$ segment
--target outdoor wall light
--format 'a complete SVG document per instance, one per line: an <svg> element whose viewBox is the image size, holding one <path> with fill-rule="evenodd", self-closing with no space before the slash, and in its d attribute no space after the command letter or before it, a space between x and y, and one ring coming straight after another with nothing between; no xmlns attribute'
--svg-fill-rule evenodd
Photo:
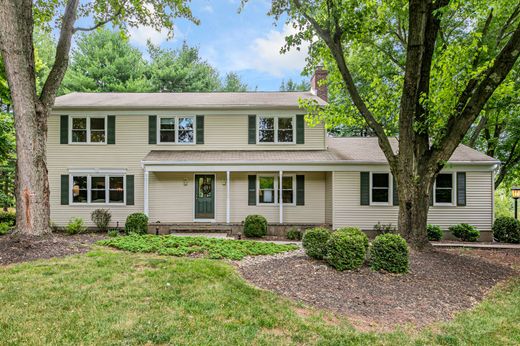
<svg viewBox="0 0 520 346"><path fill-rule="evenodd" d="M188 184L188 178L184 178L183 182L184 186L187 186Z"/></svg>
<svg viewBox="0 0 520 346"><path fill-rule="evenodd" d="M520 197L520 187L513 187L511 193L513 198L515 202L514 205L515 205L514 210L515 219L518 219L518 200Z"/></svg>

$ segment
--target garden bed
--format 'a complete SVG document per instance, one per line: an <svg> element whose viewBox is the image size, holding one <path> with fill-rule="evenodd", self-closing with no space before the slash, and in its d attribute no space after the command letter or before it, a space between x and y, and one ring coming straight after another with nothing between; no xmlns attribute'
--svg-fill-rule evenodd
<svg viewBox="0 0 520 346"><path fill-rule="evenodd" d="M105 234L87 234L69 235L54 233L50 235L42 237L19 237L11 235L7 235L0 237L0 265L5 265L13 263L22 262L39 259L44 259L56 257L61 257L74 254L84 253L90 250L92 244L104 238Z"/></svg>
<svg viewBox="0 0 520 346"><path fill-rule="evenodd" d="M312 260L301 251L269 257L250 258L237 264L239 271L246 280L261 288L267 289L316 307L329 309L338 313L346 314L353 324L363 329L387 330L402 324L410 324L420 327L436 321L448 320L457 312L471 307L481 300L489 289L501 281L518 274L513 268L474 256L465 256L441 250L422 253L411 253L410 273L403 275L386 274L375 272L365 266L359 270L339 272L320 261Z"/></svg>

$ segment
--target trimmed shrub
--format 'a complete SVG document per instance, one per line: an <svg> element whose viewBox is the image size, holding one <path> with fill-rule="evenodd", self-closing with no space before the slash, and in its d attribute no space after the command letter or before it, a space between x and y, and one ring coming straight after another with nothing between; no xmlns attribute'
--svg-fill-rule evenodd
<svg viewBox="0 0 520 346"><path fill-rule="evenodd" d="M480 235L480 231L475 227L471 225L464 223L460 223L462 224L455 225L450 227L449 229L455 237L456 237L464 241L474 242L477 241Z"/></svg>
<svg viewBox="0 0 520 346"><path fill-rule="evenodd" d="M520 222L512 217L500 217L495 220L492 228L493 234L494 239L499 242L514 243L520 243Z"/></svg>
<svg viewBox="0 0 520 346"><path fill-rule="evenodd" d="M296 229L289 229L286 235L287 239L292 240L296 240L298 241L302 239L302 232Z"/></svg>
<svg viewBox="0 0 520 346"><path fill-rule="evenodd" d="M356 227L344 227L336 230L336 232L340 232L345 233L351 235L356 235L362 237L365 247L367 251L369 246L369 241L368 237L360 228Z"/></svg>
<svg viewBox="0 0 520 346"><path fill-rule="evenodd" d="M8 233L12 228L13 226L7 223L0 223L0 235L4 235Z"/></svg>
<svg viewBox="0 0 520 346"><path fill-rule="evenodd" d="M376 271L383 270L393 273L406 273L409 268L409 250L406 242L404 238L397 234L384 234L376 237L372 243L370 250L370 254L371 268Z"/></svg>
<svg viewBox="0 0 520 346"><path fill-rule="evenodd" d="M0 223L4 223L8 224L12 226L15 225L16 221L16 215L14 212L4 211L0 211Z"/></svg>
<svg viewBox="0 0 520 346"><path fill-rule="evenodd" d="M265 217L260 215L248 215L244 222L244 235L247 237L262 237L267 235L267 228L268 224Z"/></svg>
<svg viewBox="0 0 520 346"><path fill-rule="evenodd" d="M133 233L142 234L146 234L148 230L148 217L145 213L137 212L127 216L125 224L125 233L128 234Z"/></svg>
<svg viewBox="0 0 520 346"><path fill-rule="evenodd" d="M443 232L440 227L441 226L429 224L427 226L427 231L428 239L431 241L437 241L441 240L443 236Z"/></svg>
<svg viewBox="0 0 520 346"><path fill-rule="evenodd" d="M109 223L110 223L111 219L111 214L109 210L107 209L95 209L91 214L91 219L100 231L107 231Z"/></svg>
<svg viewBox="0 0 520 346"><path fill-rule="evenodd" d="M358 234L343 232L333 232L326 244L326 252L325 259L327 263L339 271L356 269L362 266L365 260L366 255L365 238Z"/></svg>
<svg viewBox="0 0 520 346"><path fill-rule="evenodd" d="M308 230L304 233L302 240L302 244L306 254L310 257L317 259L323 259L326 253L327 242L331 235L331 231L325 228L320 227L316 227Z"/></svg>
<svg viewBox="0 0 520 346"><path fill-rule="evenodd" d="M72 235L85 232L87 230L86 229L83 218L77 217L71 219L65 229L66 233L70 235Z"/></svg>

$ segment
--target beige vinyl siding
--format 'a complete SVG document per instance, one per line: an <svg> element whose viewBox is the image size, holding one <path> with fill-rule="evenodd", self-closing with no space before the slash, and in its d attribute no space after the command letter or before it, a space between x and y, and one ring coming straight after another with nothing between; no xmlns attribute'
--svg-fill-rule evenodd
<svg viewBox="0 0 520 346"><path fill-rule="evenodd" d="M119 146L126 143L138 144L149 151L154 150L325 150L325 129L323 123L312 127L305 123L305 144L248 144L248 114L204 114L204 110L196 113L200 115L205 115L204 122L204 144L173 144L165 143L153 145L148 144L148 116L158 113L152 111L148 114L116 114L116 144L110 148L120 151L125 151ZM56 136L59 144L59 115L51 115L49 123L49 134ZM105 115L119 113L107 111L108 112L80 113L67 114L77 116L86 115ZM195 116L196 114L185 114L176 112L169 115L176 116ZM287 116L298 114L285 111L279 114ZM296 124L294 124L294 134L296 137ZM85 150L77 148L79 154ZM164 112L158 116L168 116ZM144 155L137 158L140 162ZM86 146L77 144L69 144L76 146ZM250 114L256 114L252 110Z"/></svg>
<svg viewBox="0 0 520 346"><path fill-rule="evenodd" d="M333 221L333 173L331 172L326 172L325 183L325 222L328 224L332 225Z"/></svg>
<svg viewBox="0 0 520 346"><path fill-rule="evenodd" d="M334 172L334 228L346 226L356 226L366 230L372 230L374 225L378 222L397 225L398 211L398 206L360 206L360 172ZM466 197L467 205L463 207L453 206L430 206L428 223L439 225L445 230L452 225L460 223L470 223L482 231L490 231L493 221L492 212L492 173L487 171L479 172L466 172Z"/></svg>
<svg viewBox="0 0 520 346"><path fill-rule="evenodd" d="M158 219L161 223L170 222L193 222L194 198L194 173L150 173L150 221L155 223ZM325 173L316 172L314 173L305 173L305 206L284 205L283 209L284 223L325 223ZM231 172L230 177L231 182L230 189L230 214L231 222L236 223L242 222L248 214L259 214L265 216L269 222L275 223L279 221L279 205L267 206L263 205L253 206L248 206L248 175L253 173ZM226 173L216 173L215 215L215 222L226 222L226 197L227 189L225 183ZM272 173L260 173L265 176ZM184 186L184 179L188 181Z"/></svg>

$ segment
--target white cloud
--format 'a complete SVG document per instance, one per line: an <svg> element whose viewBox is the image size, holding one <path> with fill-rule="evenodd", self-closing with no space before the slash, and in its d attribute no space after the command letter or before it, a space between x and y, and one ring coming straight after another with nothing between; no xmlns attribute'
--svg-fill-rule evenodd
<svg viewBox="0 0 520 346"><path fill-rule="evenodd" d="M285 24L282 31L272 30L264 35L253 40L251 44L245 47L241 50L230 53L230 70L241 70L252 69L267 73L276 77L282 77L288 71L299 71L304 68L308 50L309 44L307 43L302 44L299 51L294 48L284 54L280 54L280 50L285 44L285 36L298 32L292 26Z"/></svg>
<svg viewBox="0 0 520 346"><path fill-rule="evenodd" d="M162 29L158 31L151 27L147 26L140 26L136 28L130 28L129 31L130 41L135 44L141 46L145 47L149 39L154 45L159 45L168 40L168 29ZM174 27L174 35L173 42L184 37L184 35L178 27Z"/></svg>
<svg viewBox="0 0 520 346"><path fill-rule="evenodd" d="M209 4L204 5L201 9L201 10L209 13L213 13L214 11L213 7Z"/></svg>

